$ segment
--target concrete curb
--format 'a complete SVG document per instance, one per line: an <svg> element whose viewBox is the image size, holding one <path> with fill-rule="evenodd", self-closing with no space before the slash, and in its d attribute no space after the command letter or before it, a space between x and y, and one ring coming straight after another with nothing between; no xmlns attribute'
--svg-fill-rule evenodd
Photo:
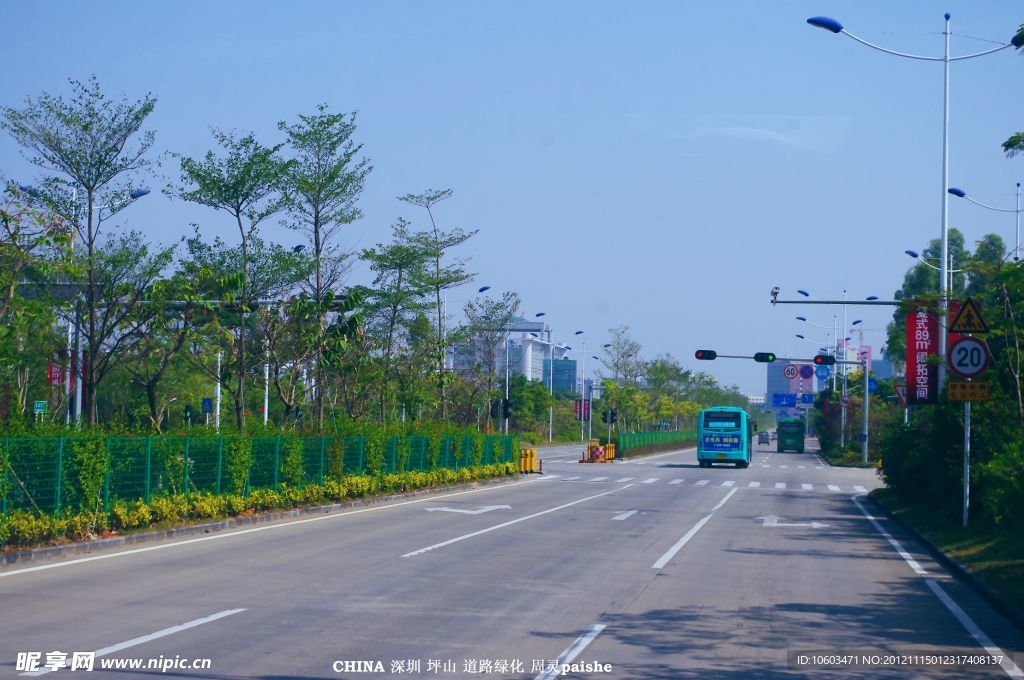
<svg viewBox="0 0 1024 680"><path fill-rule="evenodd" d="M1024 631L1024 614L1015 607L990 585L980 577L976 575L957 559L946 553L938 546L911 526L892 513L888 509L869 494L867 497L875 508L879 509L888 519L912 536L926 548L932 556L955 576L966 583L1002 615L1015 625L1019 630Z"/></svg>
<svg viewBox="0 0 1024 680"><path fill-rule="evenodd" d="M519 481L529 475L520 474L515 476L481 480L453 486L422 489L402 493L358 499L346 502L273 511L200 524L153 531L146 531L127 535L69 544L14 551L0 551L0 567L29 562L35 562L76 555L114 550L131 546L261 524L313 514L321 514L377 505L420 497L436 495Z"/></svg>

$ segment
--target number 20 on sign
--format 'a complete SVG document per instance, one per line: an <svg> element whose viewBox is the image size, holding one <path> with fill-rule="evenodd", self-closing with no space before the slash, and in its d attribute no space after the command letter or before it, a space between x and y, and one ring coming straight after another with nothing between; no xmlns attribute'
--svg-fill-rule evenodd
<svg viewBox="0 0 1024 680"><path fill-rule="evenodd" d="M949 349L947 362L951 371L963 378L973 378L979 376L988 368L990 354L987 344L983 339L969 336L958 338Z"/></svg>

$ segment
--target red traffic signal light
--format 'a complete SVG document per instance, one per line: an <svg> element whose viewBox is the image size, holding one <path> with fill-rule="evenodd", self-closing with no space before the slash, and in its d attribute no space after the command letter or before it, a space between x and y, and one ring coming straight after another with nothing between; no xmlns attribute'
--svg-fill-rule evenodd
<svg viewBox="0 0 1024 680"><path fill-rule="evenodd" d="M823 365L827 366L836 364L836 360L834 356L826 355L816 355L813 360L816 365Z"/></svg>
<svg viewBox="0 0 1024 680"><path fill-rule="evenodd" d="M714 360L717 356L717 352L713 350L697 350L695 353L695 358L699 360Z"/></svg>

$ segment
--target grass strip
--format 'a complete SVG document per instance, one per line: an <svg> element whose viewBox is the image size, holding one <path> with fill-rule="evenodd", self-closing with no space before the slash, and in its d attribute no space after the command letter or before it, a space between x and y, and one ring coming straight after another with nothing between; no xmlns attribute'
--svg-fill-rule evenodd
<svg viewBox="0 0 1024 680"><path fill-rule="evenodd" d="M871 492L871 497L902 522L926 538L942 551L956 560L974 575L983 580L1019 612L1024 612L1024 535L1019 526L1010 524L996 525L975 521L965 529L960 527L960 519L939 513L929 507L908 502L891 489L879 489Z"/></svg>

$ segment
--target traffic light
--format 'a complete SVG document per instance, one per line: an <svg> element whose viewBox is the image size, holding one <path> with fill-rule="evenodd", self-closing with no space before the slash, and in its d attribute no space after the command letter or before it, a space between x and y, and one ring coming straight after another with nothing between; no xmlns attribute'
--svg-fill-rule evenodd
<svg viewBox="0 0 1024 680"><path fill-rule="evenodd" d="M835 364L836 360L834 356L826 355L816 355L813 360L816 365L822 365L826 366Z"/></svg>
<svg viewBox="0 0 1024 680"><path fill-rule="evenodd" d="M776 357L775 353L767 352L760 352L754 354L754 359L756 362L767 363L771 363L775 361Z"/></svg>
<svg viewBox="0 0 1024 680"><path fill-rule="evenodd" d="M507 419L511 417L512 413L512 405L510 399L503 399L502 401L503 417Z"/></svg>
<svg viewBox="0 0 1024 680"><path fill-rule="evenodd" d="M610 413L611 413L610 419L612 424L617 423L617 410L613 409L612 409Z"/></svg>
<svg viewBox="0 0 1024 680"><path fill-rule="evenodd" d="M717 356L717 352L713 350L696 350L695 355L696 359L701 360L714 360Z"/></svg>
<svg viewBox="0 0 1024 680"><path fill-rule="evenodd" d="M490 410L490 417L493 419L498 419L501 413L501 399L495 399L491 401Z"/></svg>
<svg viewBox="0 0 1024 680"><path fill-rule="evenodd" d="M608 410L604 410L601 415L602 422L606 424L609 423L610 417L610 411Z"/></svg>
<svg viewBox="0 0 1024 680"><path fill-rule="evenodd" d="M185 418L187 423L191 426L192 420L192 414L193 416L192 408L190 404L185 404Z"/></svg>

